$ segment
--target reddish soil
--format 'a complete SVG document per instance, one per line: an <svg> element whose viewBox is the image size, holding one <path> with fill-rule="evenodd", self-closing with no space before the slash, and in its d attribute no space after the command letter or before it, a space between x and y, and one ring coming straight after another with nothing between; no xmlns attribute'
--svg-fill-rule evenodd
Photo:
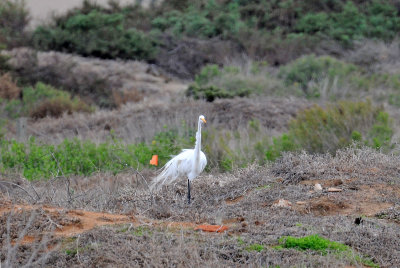
<svg viewBox="0 0 400 268"><path fill-rule="evenodd" d="M223 225L200 225L196 227L195 230L201 230L207 232L216 232L220 233L228 230L228 227Z"/></svg>
<svg viewBox="0 0 400 268"><path fill-rule="evenodd" d="M133 217L125 215L81 210L67 210L60 208L47 206L17 205L12 205L7 202L1 202L3 206L0 209L0 216L5 213L12 211L16 213L24 211L32 211L38 209L43 209L44 212L52 218L56 218L64 213L68 220L64 220L60 223L54 223L57 227L52 234L58 237L69 237L89 231L99 226L119 224L130 223L138 226L143 224L157 226L163 226L175 230L188 229L201 230L207 232L216 232L220 233L226 231L229 227L225 225L210 225L206 224L200 225L190 222L172 222L158 221L147 219L137 219ZM35 242L38 237L27 235L22 239L21 244L27 244Z"/></svg>

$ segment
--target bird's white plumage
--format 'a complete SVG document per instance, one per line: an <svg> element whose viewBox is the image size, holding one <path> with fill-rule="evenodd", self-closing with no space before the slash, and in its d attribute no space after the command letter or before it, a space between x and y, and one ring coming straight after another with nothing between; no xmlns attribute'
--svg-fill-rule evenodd
<svg viewBox="0 0 400 268"><path fill-rule="evenodd" d="M200 150L201 144L201 125L206 122L204 116L200 116L198 124L198 130L196 134L196 144L194 149L183 149L182 152L174 157L166 163L161 172L153 181L150 188L154 188L161 185L171 183L181 177L186 177L191 181L197 177L204 169L207 163L206 155Z"/></svg>

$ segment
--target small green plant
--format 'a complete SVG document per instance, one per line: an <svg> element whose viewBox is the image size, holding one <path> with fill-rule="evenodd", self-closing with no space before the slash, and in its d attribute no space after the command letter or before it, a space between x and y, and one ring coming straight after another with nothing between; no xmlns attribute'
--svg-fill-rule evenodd
<svg viewBox="0 0 400 268"><path fill-rule="evenodd" d="M252 244L248 246L247 245L246 250L250 251L254 251L261 252L263 249L264 251L264 246L260 244Z"/></svg>
<svg viewBox="0 0 400 268"><path fill-rule="evenodd" d="M140 226L136 228L132 231L132 234L135 236L142 236L149 231L147 228Z"/></svg>
<svg viewBox="0 0 400 268"><path fill-rule="evenodd" d="M325 255L328 251L341 252L349 250L349 247L340 243L326 239L316 234L317 235L312 235L304 237L298 238L289 236L283 237L279 239L280 246L283 248L295 248L299 250L306 250L308 249L322 252Z"/></svg>
<svg viewBox="0 0 400 268"><path fill-rule="evenodd" d="M240 246L241 244L241 246L245 244L245 242L241 237L237 237L237 241Z"/></svg>
<svg viewBox="0 0 400 268"><path fill-rule="evenodd" d="M311 250L320 252L325 255L325 254L332 253L347 257L351 262L353 259L358 262L370 267L381 267L369 258L363 257L356 255L354 258L351 247L338 242L332 241L328 239L324 238L317 234L308 236L300 237L285 236L279 239L279 245L274 247L275 249L292 248L299 250Z"/></svg>
<svg viewBox="0 0 400 268"><path fill-rule="evenodd" d="M255 189L257 190L262 190L271 188L271 185L262 185L264 186L260 186Z"/></svg>

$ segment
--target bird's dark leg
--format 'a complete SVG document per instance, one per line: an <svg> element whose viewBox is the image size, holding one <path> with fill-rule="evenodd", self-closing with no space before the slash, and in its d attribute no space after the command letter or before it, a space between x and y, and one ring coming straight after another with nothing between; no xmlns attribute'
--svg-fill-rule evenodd
<svg viewBox="0 0 400 268"><path fill-rule="evenodd" d="M187 194L188 198L188 203L189 205L191 200L190 187L190 181L188 178L188 196Z"/></svg>

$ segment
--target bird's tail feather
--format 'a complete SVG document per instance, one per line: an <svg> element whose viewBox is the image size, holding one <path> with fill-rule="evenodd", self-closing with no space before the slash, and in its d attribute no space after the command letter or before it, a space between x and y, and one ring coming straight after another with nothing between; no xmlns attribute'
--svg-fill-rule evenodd
<svg viewBox="0 0 400 268"><path fill-rule="evenodd" d="M170 161L166 163L164 167L162 169L160 174L154 179L150 185L150 190L156 189L162 186L162 185L171 183L178 179L179 175L176 161L173 160L175 159L171 159Z"/></svg>

